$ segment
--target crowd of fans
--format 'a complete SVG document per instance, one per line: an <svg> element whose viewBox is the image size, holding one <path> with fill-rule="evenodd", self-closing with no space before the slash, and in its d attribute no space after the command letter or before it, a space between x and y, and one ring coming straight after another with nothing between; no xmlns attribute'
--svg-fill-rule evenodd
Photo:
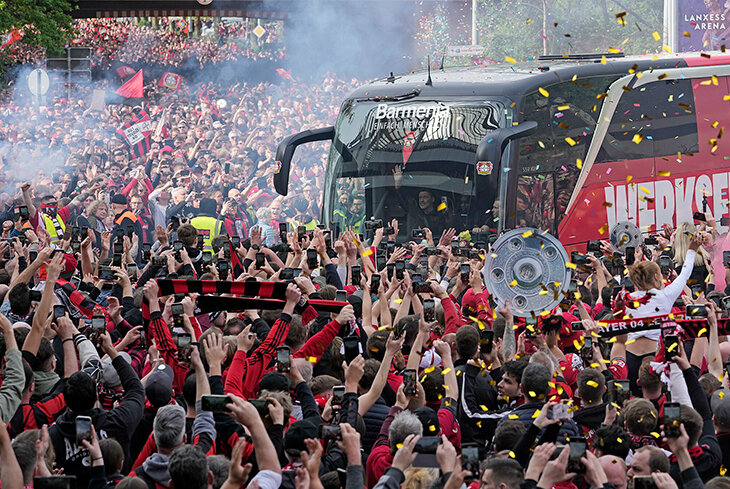
<svg viewBox="0 0 730 489"><path fill-rule="evenodd" d="M520 318L508 303L496 305L485 287L487 248L460 228L414 235L397 221L355 230L346 225L362 214L363 199L350 200L339 235L318 222L326 154L316 148L299 150L287 198L274 195L274 146L287 134L334 123L339 102L354 84L329 75L317 84L186 84L176 93L156 88L156 80L147 80L144 106L90 106L92 86L52 99L47 110L38 111L19 93L8 93L0 108L1 172L0 311L0 488L28 487L211 488L461 488L575 487L618 488L729 487L725 472L730 462L730 387L724 363L730 353L724 332L730 247L709 212L700 221L663 229L654 242L622 254L607 242L593 243L590 254L574 256L573 284L556 308ZM148 152L136 158L116 130L148 113L151 121ZM602 322L624 318L664 317L665 337L659 328L608 336ZM696 327L668 325L680 314L695 317Z"/></svg>

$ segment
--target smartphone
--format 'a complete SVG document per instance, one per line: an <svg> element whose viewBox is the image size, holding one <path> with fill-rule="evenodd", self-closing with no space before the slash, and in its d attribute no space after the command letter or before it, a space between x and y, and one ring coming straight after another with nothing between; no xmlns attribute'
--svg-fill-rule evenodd
<svg viewBox="0 0 730 489"><path fill-rule="evenodd" d="M663 423L665 436L669 438L676 438L681 435L680 428L680 404L675 402L668 402L664 404L664 410Z"/></svg>
<svg viewBox="0 0 730 489"><path fill-rule="evenodd" d="M337 290L336 293L336 301L341 302L346 302L347 300L347 292L344 290Z"/></svg>
<svg viewBox="0 0 730 489"><path fill-rule="evenodd" d="M290 371L291 361L290 351L288 347L284 346L276 347L276 361L277 371L283 373Z"/></svg>
<svg viewBox="0 0 730 489"><path fill-rule="evenodd" d="M260 269L264 267L265 265L265 254L261 252L257 252L255 256L255 263L256 269Z"/></svg>
<svg viewBox="0 0 730 489"><path fill-rule="evenodd" d="M468 264L462 264L460 267L460 278L462 283L465 284L469 284L469 280L471 271L471 266Z"/></svg>
<svg viewBox="0 0 730 489"><path fill-rule="evenodd" d="M92 319L92 330L96 332L106 330L106 320L104 316L93 316Z"/></svg>
<svg viewBox="0 0 730 489"><path fill-rule="evenodd" d="M423 307L424 321L428 323L435 321L435 303L434 299L427 298L423 300Z"/></svg>
<svg viewBox="0 0 730 489"><path fill-rule="evenodd" d="M118 241L115 241L113 247L113 253L116 254L122 254L124 250L123 249L123 243Z"/></svg>
<svg viewBox="0 0 730 489"><path fill-rule="evenodd" d="M16 218L20 218L23 220L28 220L29 218L29 214L28 207L24 205L20 205L22 206L17 206L14 210L14 214Z"/></svg>
<svg viewBox="0 0 730 489"><path fill-rule="evenodd" d="M345 359L348 365L360 354L360 340L358 336L349 336L344 339L344 345Z"/></svg>
<svg viewBox="0 0 730 489"><path fill-rule="evenodd" d="M593 341L592 337L584 337L584 344L580 352L582 360L585 365L591 365L593 358Z"/></svg>
<svg viewBox="0 0 730 489"><path fill-rule="evenodd" d="M652 476L634 476L632 479L632 485L633 489L657 489L656 484Z"/></svg>
<svg viewBox="0 0 730 489"><path fill-rule="evenodd" d="M379 274L373 274L371 277L370 289L370 293L374 295L377 295L380 284L381 278Z"/></svg>
<svg viewBox="0 0 730 489"><path fill-rule="evenodd" d="M582 437L574 437L569 443L569 458L567 472L584 473L586 468L580 460L586 456L587 446L586 439Z"/></svg>
<svg viewBox="0 0 730 489"><path fill-rule="evenodd" d="M730 267L730 251L723 251L723 265L726 267Z"/></svg>
<svg viewBox="0 0 730 489"><path fill-rule="evenodd" d="M37 257L37 251L33 250L29 250L29 262L31 263L35 261Z"/></svg>
<svg viewBox="0 0 730 489"><path fill-rule="evenodd" d="M180 225L180 218L177 216L172 216L170 219L171 226L171 230L176 232Z"/></svg>
<svg viewBox="0 0 730 489"><path fill-rule="evenodd" d="M178 333L175 338L176 346L179 348L184 348L188 346L192 343L192 338L190 333Z"/></svg>
<svg viewBox="0 0 730 489"><path fill-rule="evenodd" d="M218 261L216 265L219 273L220 276L221 274L221 278L227 277L229 268L229 265L227 261L223 260L219 261Z"/></svg>
<svg viewBox="0 0 730 489"><path fill-rule="evenodd" d="M403 280L405 275L405 261L403 260L397 260L395 263L395 276L396 280Z"/></svg>
<svg viewBox="0 0 730 489"><path fill-rule="evenodd" d="M525 319L526 323L525 335L527 339L534 339L538 331L537 326L537 319L535 318L529 317Z"/></svg>
<svg viewBox="0 0 730 489"><path fill-rule="evenodd" d="M688 318L707 318L708 316L707 305L691 304L686 305L686 313Z"/></svg>
<svg viewBox="0 0 730 489"><path fill-rule="evenodd" d="M339 425L335 425L321 424L319 434L320 439L324 441L331 441L342 440L341 432L341 428Z"/></svg>
<svg viewBox="0 0 730 489"><path fill-rule="evenodd" d="M74 288L78 289L80 285L81 281L80 277L76 276L72 276L70 281Z"/></svg>
<svg viewBox="0 0 730 489"><path fill-rule="evenodd" d="M341 409L343 404L346 386L343 385L333 386L332 392L333 392L331 401L331 405L332 409L336 409L337 410Z"/></svg>
<svg viewBox="0 0 730 489"><path fill-rule="evenodd" d="M248 402L252 404L256 408L261 418L263 418L270 414L268 409L269 401L262 399L248 399Z"/></svg>
<svg viewBox="0 0 730 489"><path fill-rule="evenodd" d="M207 266L212 264L213 258L212 260L212 255L209 253L203 253L202 256L202 261L203 265Z"/></svg>
<svg viewBox="0 0 730 489"><path fill-rule="evenodd" d="M231 244L234 248L238 248L240 247L241 239L239 236L233 236L231 239Z"/></svg>
<svg viewBox="0 0 730 489"><path fill-rule="evenodd" d="M185 299L186 295L187 294L181 293L178 293L174 294L174 302L181 302Z"/></svg>
<svg viewBox="0 0 730 489"><path fill-rule="evenodd" d="M149 243L143 243L142 246L142 257L144 261L149 261L151 256L151 244Z"/></svg>
<svg viewBox="0 0 730 489"><path fill-rule="evenodd" d="M184 313L184 309L182 303L173 303L171 306L171 311L173 316L182 316Z"/></svg>
<svg viewBox="0 0 730 489"><path fill-rule="evenodd" d="M572 414L571 414L567 404L559 403L552 407L551 412L551 418L561 420L568 420L572 418Z"/></svg>
<svg viewBox="0 0 730 489"><path fill-rule="evenodd" d="M81 249L81 243L77 241L75 241L71 243L71 246L73 253L79 253Z"/></svg>
<svg viewBox="0 0 730 489"><path fill-rule="evenodd" d="M584 331L584 329L585 329L583 324L582 321L573 321L575 322L571 322L570 326L572 331Z"/></svg>
<svg viewBox="0 0 730 489"><path fill-rule="evenodd" d="M82 441L85 440L91 442L91 431L92 421L90 417L86 416L77 416L75 420L76 434L76 442L77 446L83 446Z"/></svg>
<svg viewBox="0 0 730 489"><path fill-rule="evenodd" d="M417 454L412 464L413 467L438 467L438 463L436 459L436 450L442 441L440 437L431 436L433 437L423 437L419 439L414 448L414 453Z"/></svg>
<svg viewBox="0 0 730 489"><path fill-rule="evenodd" d="M479 464L480 466L479 447L477 443L462 443L462 451L461 455L462 465L462 470L468 471L471 474L466 477L466 479L479 479Z"/></svg>
<svg viewBox="0 0 730 489"><path fill-rule="evenodd" d="M307 265L311 271L318 267L317 252L316 250L312 249L307 249Z"/></svg>
<svg viewBox="0 0 730 489"><path fill-rule="evenodd" d="M44 477L33 477L33 489L77 489L77 483L76 476L60 475Z"/></svg>
<svg viewBox="0 0 730 489"><path fill-rule="evenodd" d="M486 329L480 330L480 341L479 341L482 353L488 354L492 352L494 341L494 330L490 330Z"/></svg>
<svg viewBox="0 0 730 489"><path fill-rule="evenodd" d="M624 379L622 380L614 380L611 394L612 396L612 401L616 403L620 407L622 407L625 401L629 399L631 395L630 386L629 380Z"/></svg>
<svg viewBox="0 0 730 489"><path fill-rule="evenodd" d="M425 231L422 229L413 229L412 232L412 238L421 239L425 238Z"/></svg>
<svg viewBox="0 0 730 489"><path fill-rule="evenodd" d="M415 369L404 369L403 373L404 393L408 396L414 397L417 393L417 389L416 385L417 379L417 374Z"/></svg>
<svg viewBox="0 0 730 489"><path fill-rule="evenodd" d="M202 410L206 411L224 413L229 412L227 405L232 403L231 398L225 395L203 395L201 398Z"/></svg>
<svg viewBox="0 0 730 489"><path fill-rule="evenodd" d="M53 308L53 314L54 320L65 316L65 306L61 305L54 305Z"/></svg>
<svg viewBox="0 0 730 489"><path fill-rule="evenodd" d="M304 226L298 226L297 228L297 232L298 240L301 241L306 234L306 227Z"/></svg>
<svg viewBox="0 0 730 489"><path fill-rule="evenodd" d="M693 214L693 219L697 221L705 222L706 221L706 217L704 213L700 212L696 212L694 213Z"/></svg>
<svg viewBox="0 0 730 489"><path fill-rule="evenodd" d="M351 266L352 284L354 286L359 287L361 282L361 268L359 265Z"/></svg>
<svg viewBox="0 0 730 489"><path fill-rule="evenodd" d="M122 265L122 254L116 253L113 256L112 262L112 266L115 267L121 267ZM114 275L114 279L116 279L116 275Z"/></svg>
<svg viewBox="0 0 730 489"><path fill-rule="evenodd" d="M287 223L279 223L279 232L280 240L284 243L288 242L287 241Z"/></svg>
<svg viewBox="0 0 730 489"><path fill-rule="evenodd" d="M667 335L664 337L665 357L666 361L670 361L679 354L679 339L677 335Z"/></svg>

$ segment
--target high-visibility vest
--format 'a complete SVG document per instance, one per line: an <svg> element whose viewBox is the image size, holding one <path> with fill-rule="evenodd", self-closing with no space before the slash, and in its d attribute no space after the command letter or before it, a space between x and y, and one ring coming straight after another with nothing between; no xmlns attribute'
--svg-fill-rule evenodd
<svg viewBox="0 0 730 489"><path fill-rule="evenodd" d="M213 251L212 242L220 233L220 229L224 222L214 217L206 216L197 216L192 219L191 223L198 231L199 235L203 235L204 249L206 251Z"/></svg>
<svg viewBox="0 0 730 489"><path fill-rule="evenodd" d="M44 213L41 213L42 219L43 217L45 227L50 237L51 244L58 241L63 237L58 234L57 227L61 229L61 235L65 234L65 224L61 218L58 214L53 218Z"/></svg>
<svg viewBox="0 0 730 489"><path fill-rule="evenodd" d="M309 222L303 223L302 223L301 219L298 218L302 216L298 216L295 220L298 224L298 226L304 226L307 232L312 231L316 228L319 223L316 219L312 218Z"/></svg>
<svg viewBox="0 0 730 489"><path fill-rule="evenodd" d="M347 224L348 226L352 226L354 234L359 234L363 232L364 228L364 223L367 217L363 216L362 217L353 222L352 223L348 221Z"/></svg>

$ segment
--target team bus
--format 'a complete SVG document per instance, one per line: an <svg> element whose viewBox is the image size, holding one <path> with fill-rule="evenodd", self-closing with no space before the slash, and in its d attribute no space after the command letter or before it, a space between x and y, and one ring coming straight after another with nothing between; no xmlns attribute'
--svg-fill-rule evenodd
<svg viewBox="0 0 730 489"><path fill-rule="evenodd" d="M323 197L322 222L346 221L353 197L364 199L365 215L386 221L398 217L402 230L429 226L435 233L444 227L501 231L526 226L547 230L572 249L580 249L589 240L607 238L614 223L631 220L645 233L693 219L694 212L708 210L717 219L727 215L730 160L730 135L723 134L730 121L730 55L704 53L700 55L625 57L621 55L554 56L517 64L460 67L392 76L359 87L343 101L336 125L289 136L278 146L275 188L286 196L292 157L298 145L319 141L331 140Z"/></svg>

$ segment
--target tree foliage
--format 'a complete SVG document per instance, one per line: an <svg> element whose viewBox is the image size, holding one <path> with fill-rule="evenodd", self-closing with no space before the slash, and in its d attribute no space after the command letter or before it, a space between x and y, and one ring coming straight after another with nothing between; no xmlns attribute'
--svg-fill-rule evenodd
<svg viewBox="0 0 730 489"><path fill-rule="evenodd" d="M7 0L0 2L0 33L4 33L13 28L21 29L27 26L33 26L23 29L24 34L23 43L31 45L39 45L45 47L49 55L57 55L62 53L64 46L72 33L72 18L70 14L73 5L67 0Z"/></svg>

